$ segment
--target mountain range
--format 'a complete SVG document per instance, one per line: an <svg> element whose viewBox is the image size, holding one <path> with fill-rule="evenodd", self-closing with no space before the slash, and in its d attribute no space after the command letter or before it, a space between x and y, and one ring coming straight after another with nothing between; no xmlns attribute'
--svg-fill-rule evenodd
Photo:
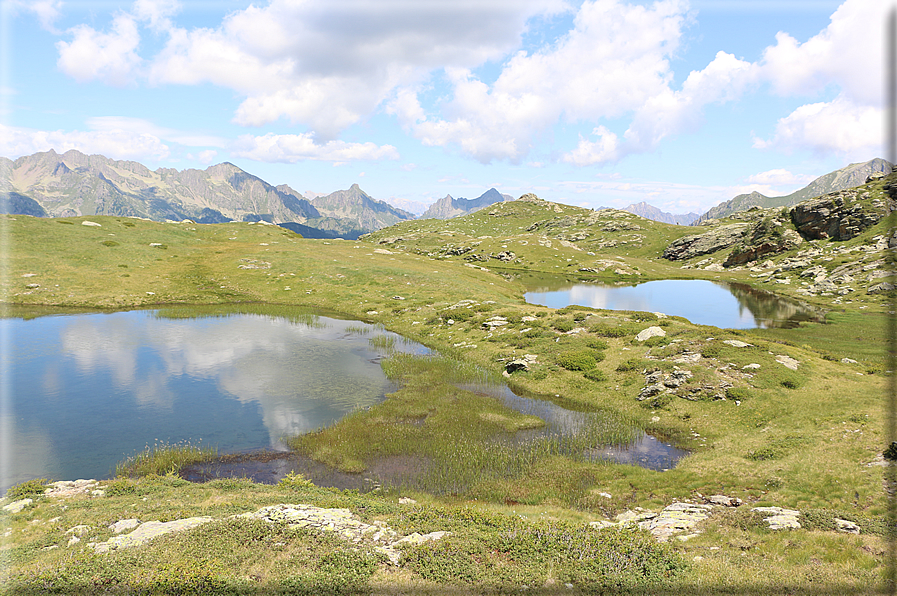
<svg viewBox="0 0 897 596"><path fill-rule="evenodd" d="M493 204L504 201L513 200L513 196L500 194L495 188L491 188L475 199L457 198L447 195L434 203L421 215L419 219L448 219L468 214Z"/></svg>
<svg viewBox="0 0 897 596"><path fill-rule="evenodd" d="M788 195L775 197L768 197L756 191L748 194L739 195L728 201L718 204L699 217L694 223L697 225L710 219L718 219L757 206L764 208L779 207L790 207L802 201L829 193L855 187L864 184L867 178L872 174L880 172L889 174L892 170L892 163L880 158L876 158L866 162L851 164L845 167L817 178L807 186Z"/></svg>
<svg viewBox="0 0 897 596"><path fill-rule="evenodd" d="M647 219L677 225L690 225L701 216L697 213L675 214L665 212L643 201L644 202L635 203L623 208L623 210Z"/></svg>
<svg viewBox="0 0 897 596"><path fill-rule="evenodd" d="M62 217L82 215L112 215L147 218L158 221L191 219L199 223L220 223L230 221L265 221L278 224L288 224L307 237L337 237L352 238L415 216L370 197L356 184L349 188L309 200L287 185L274 186L230 163L217 164L204 170L160 168L153 171L137 162L113 160L100 155L88 155L72 150L59 154L51 150L12 160L0 157L0 211L46 217Z"/></svg>

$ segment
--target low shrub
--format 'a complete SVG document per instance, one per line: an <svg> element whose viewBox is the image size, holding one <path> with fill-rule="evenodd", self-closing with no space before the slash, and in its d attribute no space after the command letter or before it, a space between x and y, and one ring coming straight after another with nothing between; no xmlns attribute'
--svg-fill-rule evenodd
<svg viewBox="0 0 897 596"><path fill-rule="evenodd" d="M6 495L9 499L16 500L43 495L49 481L44 478L36 478L12 486L7 490Z"/></svg>
<svg viewBox="0 0 897 596"><path fill-rule="evenodd" d="M751 393L748 389L741 387L731 387L726 390L726 397L733 400L744 401L752 397Z"/></svg>
<svg viewBox="0 0 897 596"><path fill-rule="evenodd" d="M586 343L587 347L597 350L603 350L608 348L608 344L604 341L599 339L591 339Z"/></svg>
<svg viewBox="0 0 897 596"><path fill-rule="evenodd" d="M589 370L585 371L583 376L587 379L596 382L603 382L607 380L606 374L602 371L596 368L597 369Z"/></svg>
<svg viewBox="0 0 897 596"><path fill-rule="evenodd" d="M642 322L649 321L655 321L659 319L656 314L649 312L635 312L630 318L634 321Z"/></svg>
<svg viewBox="0 0 897 596"><path fill-rule="evenodd" d="M584 371L593 369L598 365L592 350L571 350L571 351L563 352L557 355L555 359L557 364L568 370L575 371Z"/></svg>
<svg viewBox="0 0 897 596"><path fill-rule="evenodd" d="M645 363L642 359L638 358L630 358L619 364L616 370L619 372L625 372L640 371L645 368Z"/></svg>
<svg viewBox="0 0 897 596"><path fill-rule="evenodd" d="M290 490L297 490L311 488L316 486L302 474L292 471L284 476L278 483L278 487Z"/></svg>
<svg viewBox="0 0 897 596"><path fill-rule="evenodd" d="M575 324L572 320L566 319L555 319L552 323L552 327L557 330L562 332L566 332L570 331L575 328Z"/></svg>
<svg viewBox="0 0 897 596"><path fill-rule="evenodd" d="M602 337L615 338L619 338L624 337L630 334L627 330L621 327L612 327L605 325L599 324L590 328L590 332Z"/></svg>

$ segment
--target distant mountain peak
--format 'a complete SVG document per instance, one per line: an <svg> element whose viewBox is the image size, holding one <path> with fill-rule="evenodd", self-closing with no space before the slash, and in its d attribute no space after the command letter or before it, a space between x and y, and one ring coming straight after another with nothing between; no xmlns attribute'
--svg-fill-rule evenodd
<svg viewBox="0 0 897 596"><path fill-rule="evenodd" d="M508 199L494 188L491 188L475 199L454 198L449 194L432 204L420 217L420 219L447 219L467 214L478 210L493 204L505 201Z"/></svg>
<svg viewBox="0 0 897 596"><path fill-rule="evenodd" d="M697 213L675 214L665 212L645 202L641 202L632 204L622 209L628 212L650 220L679 225L689 225L701 215Z"/></svg>

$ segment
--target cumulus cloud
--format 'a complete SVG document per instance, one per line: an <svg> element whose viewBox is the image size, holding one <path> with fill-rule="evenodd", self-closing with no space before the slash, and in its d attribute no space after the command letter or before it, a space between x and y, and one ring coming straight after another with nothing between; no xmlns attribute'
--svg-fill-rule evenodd
<svg viewBox="0 0 897 596"><path fill-rule="evenodd" d="M120 130L78 131L45 131L0 125L0 154L11 157L17 157L52 149L60 153L73 149L89 154L99 154L116 159L130 159L135 160L152 159L156 160L166 158L170 153L169 148L156 136Z"/></svg>
<svg viewBox="0 0 897 596"><path fill-rule="evenodd" d="M227 140L221 137L189 131L185 131L159 126L145 119L131 117L109 116L88 118L87 123L92 130L110 132L114 131L127 132L139 135L148 135L180 144L193 147L210 146L222 148L228 144Z"/></svg>
<svg viewBox="0 0 897 596"><path fill-rule="evenodd" d="M59 54L57 65L61 71L80 82L100 80L115 86L123 86L133 82L142 60L137 53L140 37L136 21L131 15L123 13L116 16L113 20L111 32L103 33L85 25L79 25L70 30L74 38L71 42L60 41L56 44Z"/></svg>
<svg viewBox="0 0 897 596"><path fill-rule="evenodd" d="M573 29L556 44L530 54L520 51L507 62L496 80L491 86L473 77L468 70L446 68L446 76L455 94L443 110L454 117L445 119L425 113L413 89L401 89L388 109L426 145L458 145L463 152L485 163L497 159L519 160L529 152L534 138L560 119L596 121L602 118L615 118L637 109L649 99L665 90L672 77L668 60L677 48L682 29L687 19L685 2L663 0L648 6L628 5L616 0L598 0L584 3L575 17ZM586 154L598 151L610 155L611 137L604 133L597 146L583 139L578 154L569 158L573 163L587 161Z"/></svg>
<svg viewBox="0 0 897 596"><path fill-rule="evenodd" d="M365 160L396 160L400 157L396 148L390 145L379 146L373 143L352 143L336 140L318 144L311 133L280 135L270 133L262 136L242 135L231 150L233 155L258 161L269 162L294 163L306 160L328 161L338 163Z"/></svg>
<svg viewBox="0 0 897 596"><path fill-rule="evenodd" d="M880 152L883 145L884 111L881 107L859 105L839 95L835 100L804 105L778 121L772 139L754 138L754 147L761 149L775 149L789 152L799 149L809 149L819 154L838 154L852 158L865 159Z"/></svg>
<svg viewBox="0 0 897 596"><path fill-rule="evenodd" d="M864 105L880 104L883 97L883 74L884 22L889 3L878 0L846 0L832 15L828 27L802 44L786 32L776 34L776 44L765 49L761 65L763 74L776 91L784 95L805 95L817 93L829 85L836 84L846 98Z"/></svg>
<svg viewBox="0 0 897 596"><path fill-rule="evenodd" d="M235 114L235 123L257 126L282 118L309 126L320 138L333 139L339 131L371 114L398 86L421 80L429 71L446 66L465 67L479 66L486 61L500 59L519 44L529 18L567 9L561 0L501 0L486 2L412 2L405 0L318 2L297 3L286 0L272 0L269 5L233 12L215 29L170 29L170 41L152 63L148 77L155 83L197 84L205 81L233 89L247 96Z"/></svg>

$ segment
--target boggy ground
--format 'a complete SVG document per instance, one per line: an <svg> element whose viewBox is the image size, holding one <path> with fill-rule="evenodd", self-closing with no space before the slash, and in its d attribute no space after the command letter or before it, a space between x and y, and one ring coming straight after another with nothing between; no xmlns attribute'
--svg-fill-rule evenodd
<svg viewBox="0 0 897 596"><path fill-rule="evenodd" d="M241 223L202 225L110 217L47 219L3 215L4 302L29 306L31 317L46 312L204 304L265 303L271 312L311 306L376 323L436 349L442 356L426 359L395 356L383 364L402 387L383 404L292 442L297 451L347 471L362 470L383 455L413 455L439 463L443 475L406 489L389 487L363 494L317 488L298 482L269 486L228 479L195 485L164 473L102 482L103 496L47 497L32 487L32 505L3 519L4 584L15 592L123 592L473 593L538 589L553 593L621 591L640 593L875 593L885 576L884 407L887 293L803 294L804 300L829 311L826 323L781 330L721 330L651 313L602 311L578 307L555 310L525 303L517 274L528 272L566 273L601 281L695 277L751 281L796 297L802 285L779 283L777 270L806 246L772 255L762 268L706 269L705 254L679 263L659 258L666 246L695 229L659 224L614 211L594 212L530 199L446 222L408 222L418 236L409 240L403 227L357 241L306 240L275 226ZM455 385L471 378L499 379L503 371L510 386L526 394L561 400L570 407L603 410L617 424L591 430L610 437L630 422L693 451L674 470L660 472L585 460L576 442L522 452L490 451L486 438L539 424ZM397 567L366 546L350 545L331 535L228 517L280 502L347 508L364 520L385 522L402 533L450 531L448 539L407 547ZM697 502L714 493L744 500L740 508L721 508L698 525L698 537L659 544L642 530L596 529L585 525L638 508L656 511L676 500ZM216 521L124 551L98 555L79 542L69 546L66 531L82 524L104 541L113 522L133 518L163 521L209 515ZM822 241L817 264L830 270L847 262L884 258L885 221L846 242ZM751 507L780 506L801 511L801 529L773 531ZM837 533L835 518L858 523L860 535ZM653 325L666 334L639 342L635 335ZM414 497L415 505L399 505L398 497Z"/></svg>

